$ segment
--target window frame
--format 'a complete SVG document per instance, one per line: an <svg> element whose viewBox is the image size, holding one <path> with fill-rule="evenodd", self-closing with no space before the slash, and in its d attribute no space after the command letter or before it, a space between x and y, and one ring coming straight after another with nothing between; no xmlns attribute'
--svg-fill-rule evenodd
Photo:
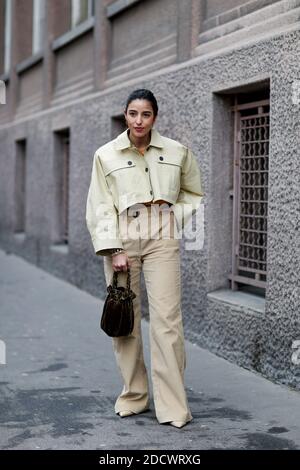
<svg viewBox="0 0 300 470"><path fill-rule="evenodd" d="M4 33L4 51L3 66L3 70L4 74L8 74L10 70L11 64L11 53L12 19L12 0L5 0L5 10Z"/></svg>
<svg viewBox="0 0 300 470"><path fill-rule="evenodd" d="M242 214L241 211L241 144L241 119L248 119L248 116L240 116L243 111L253 110L254 108L258 108L258 115L267 116L270 120L270 99L266 99L239 104L236 96L235 103L232 109L234 113L234 151L233 174L233 189L231 193L233 196L233 208L232 231L232 264L231 273L229 276L232 290L237 290L239 283L245 285L265 290L267 282L267 265L265 261L266 267L264 273L257 269L248 268L242 269L239 263L239 255L241 251L240 239L241 221ZM252 271L254 275L254 278L249 275L249 277L240 273L240 271ZM256 201L259 203L266 203L268 207L268 199ZM267 251L267 243L261 247ZM258 155L264 157L269 157L269 151L267 155ZM268 139L268 148L270 143L270 136ZM267 214L265 217L267 225ZM267 111L263 110L266 106ZM266 232L266 240L267 238L267 230ZM251 113L249 116L251 120ZM268 183L266 189L268 190Z"/></svg>
<svg viewBox="0 0 300 470"><path fill-rule="evenodd" d="M32 17L32 55L37 54L42 51L43 47L43 38L45 18L46 2L45 0L33 0Z"/></svg>
<svg viewBox="0 0 300 470"><path fill-rule="evenodd" d="M72 0L71 3L71 29L74 29L89 19L94 16L94 0ZM82 6L84 1L87 1L87 13L85 17L82 17L82 10L81 12Z"/></svg>

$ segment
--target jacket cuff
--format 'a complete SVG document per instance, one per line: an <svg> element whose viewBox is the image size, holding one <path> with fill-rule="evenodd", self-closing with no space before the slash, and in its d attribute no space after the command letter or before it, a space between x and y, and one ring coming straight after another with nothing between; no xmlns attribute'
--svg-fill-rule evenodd
<svg viewBox="0 0 300 470"><path fill-rule="evenodd" d="M110 240L105 239L103 240L92 240L94 248L96 255L101 256L106 256L111 254L111 249L116 248L123 248L123 245L121 239L114 239Z"/></svg>

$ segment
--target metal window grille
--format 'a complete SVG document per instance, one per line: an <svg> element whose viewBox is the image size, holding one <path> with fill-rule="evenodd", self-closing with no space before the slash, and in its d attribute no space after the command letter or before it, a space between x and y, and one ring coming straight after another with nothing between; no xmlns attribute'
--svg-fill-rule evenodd
<svg viewBox="0 0 300 470"><path fill-rule="evenodd" d="M245 104L237 104L237 99L234 107L235 135L233 187L233 239L232 262L231 288L236 291L240 283L265 289L267 274L267 243L268 179L269 135L269 120L270 116L269 99Z"/></svg>

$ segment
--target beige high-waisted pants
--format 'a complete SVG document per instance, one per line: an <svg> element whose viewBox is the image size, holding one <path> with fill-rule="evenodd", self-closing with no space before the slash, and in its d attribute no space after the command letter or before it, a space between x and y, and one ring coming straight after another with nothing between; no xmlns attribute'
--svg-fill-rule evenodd
<svg viewBox="0 0 300 470"><path fill-rule="evenodd" d="M130 336L112 338L114 352L124 383L124 387L115 404L115 412L130 410L136 414L149 408L149 386L147 373L144 362L141 324L140 275L143 270L148 299L150 326L149 330L151 359L151 375L156 416L159 423L174 421L188 422L193 419L188 405L184 385L184 373L186 362L181 306L180 242L174 235L176 227L174 215L166 204L160 206L156 204L147 207L138 204L119 215L119 229L123 244L131 263L131 288L138 296L133 300L135 320L134 330ZM107 285L111 284L113 275L112 256L104 256L104 270ZM126 286L127 272L119 272L118 277L118 285Z"/></svg>

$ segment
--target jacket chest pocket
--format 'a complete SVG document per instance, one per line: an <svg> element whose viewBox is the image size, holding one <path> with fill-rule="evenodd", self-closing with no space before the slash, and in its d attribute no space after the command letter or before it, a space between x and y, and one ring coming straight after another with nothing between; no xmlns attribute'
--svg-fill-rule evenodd
<svg viewBox="0 0 300 470"><path fill-rule="evenodd" d="M181 176L181 172L183 163L183 156L176 154L172 155L164 156L158 156L156 161L157 165L158 176L160 183L161 190L165 195L169 192L178 193L180 189Z"/></svg>
<svg viewBox="0 0 300 470"><path fill-rule="evenodd" d="M116 195L121 196L132 191L132 188L138 186L138 177L136 168L136 164L131 160L124 159L122 160L112 160L102 163L105 177L108 185L111 191Z"/></svg>
<svg viewBox="0 0 300 470"><path fill-rule="evenodd" d="M117 176L127 177L125 176L130 173L127 172L131 170L137 165L131 160L110 160L112 161L107 161L102 163L103 168L105 177L114 173Z"/></svg>

